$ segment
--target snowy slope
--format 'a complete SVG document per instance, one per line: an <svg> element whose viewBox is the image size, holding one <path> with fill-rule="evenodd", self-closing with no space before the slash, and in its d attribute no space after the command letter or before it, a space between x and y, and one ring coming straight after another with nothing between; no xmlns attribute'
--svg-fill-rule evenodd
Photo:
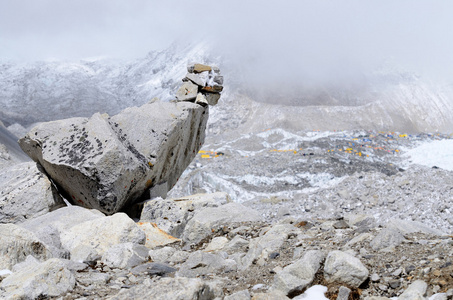
<svg viewBox="0 0 453 300"><path fill-rule="evenodd" d="M38 62L30 64L17 64L10 62L0 63L0 118L7 126L16 122L25 125L35 122L52 120L76 116L89 116L98 111L113 114L127 107L143 104L155 97L166 99L171 98L185 73L186 66L189 61L195 61L211 63L207 56L208 47L204 44L200 44L194 47L184 47L174 46L162 52L151 52L144 58L129 62L105 59L93 60L83 60L79 62Z"/></svg>

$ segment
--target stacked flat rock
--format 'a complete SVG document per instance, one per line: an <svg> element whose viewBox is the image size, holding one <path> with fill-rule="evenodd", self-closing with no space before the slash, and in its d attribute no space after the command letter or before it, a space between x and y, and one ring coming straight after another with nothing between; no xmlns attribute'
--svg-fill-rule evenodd
<svg viewBox="0 0 453 300"><path fill-rule="evenodd" d="M97 209L109 215L127 208L143 197L148 198L152 195L165 197L167 192L174 186L180 176L196 155L204 142L206 125L209 112L206 103L216 103L221 94L207 92L199 93L205 100L189 102L185 101L168 102L152 101L140 107L130 107L114 116L97 113L90 118L73 118L43 123L32 129L26 136L19 140L20 147L34 160L40 164L61 190L73 203L89 208ZM209 84L215 80L220 81L217 69L195 65L191 74L200 78L206 75L206 85L202 89L221 91L221 86ZM211 71L200 71L208 68Z"/></svg>
<svg viewBox="0 0 453 300"><path fill-rule="evenodd" d="M178 101L190 101L204 106L209 105L213 106L217 104L220 97L220 93L223 89L223 77L220 73L220 69L216 67L195 63L188 65L188 72L183 80L183 84L177 92L176 97Z"/></svg>

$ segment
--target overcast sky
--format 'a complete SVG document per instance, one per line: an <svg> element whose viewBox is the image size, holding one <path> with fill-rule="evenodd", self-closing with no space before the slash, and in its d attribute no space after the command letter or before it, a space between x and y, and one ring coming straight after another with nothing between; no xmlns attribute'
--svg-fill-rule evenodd
<svg viewBox="0 0 453 300"><path fill-rule="evenodd" d="M23 60L64 59L75 60L88 57L109 56L130 59L144 56L148 51L165 49L174 41L187 42L205 40L218 46L217 50L243 63L249 63L281 73L293 69L303 70L312 77L324 77L331 73L354 74L356 70L367 70L387 60L395 61L405 68L434 76L448 77L453 75L453 1L449 0L341 0L282 0L278 1L262 0L230 0L226 1L172 0L0 0L0 58Z"/></svg>

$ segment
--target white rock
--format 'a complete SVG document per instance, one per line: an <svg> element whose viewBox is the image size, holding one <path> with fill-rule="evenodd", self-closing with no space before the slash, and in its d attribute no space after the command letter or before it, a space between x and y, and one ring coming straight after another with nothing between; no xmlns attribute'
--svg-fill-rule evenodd
<svg viewBox="0 0 453 300"><path fill-rule="evenodd" d="M94 249L101 257L112 245L129 242L137 244L145 244L146 237L144 232L140 229L133 220L123 213L118 213L107 217L99 218L76 225L61 233L61 240L62 246L69 250L73 254L77 247L85 247Z"/></svg>
<svg viewBox="0 0 453 300"><path fill-rule="evenodd" d="M106 265L112 268L118 268L125 269L125 268L129 269L142 263L148 260L149 256L149 250L146 246L130 243L122 243L120 244L114 245L107 250L104 254L101 261Z"/></svg>
<svg viewBox="0 0 453 300"><path fill-rule="evenodd" d="M179 270L177 273L178 276L187 277L195 277L210 274L219 274L232 272L237 270L237 265L235 261L231 259L225 259L222 255L218 254L207 253L200 251L196 251L191 254L185 262L181 265Z"/></svg>
<svg viewBox="0 0 453 300"><path fill-rule="evenodd" d="M47 246L41 241L31 232L14 224L0 224L0 269L10 269L14 265L25 260L29 254L40 260L45 260L52 257L52 255Z"/></svg>
<svg viewBox="0 0 453 300"><path fill-rule="evenodd" d="M65 206L64 202L48 178L44 175L35 162L23 162L1 170L0 177L0 223L19 223L24 221L47 213L59 207Z"/></svg>
<svg viewBox="0 0 453 300"><path fill-rule="evenodd" d="M446 234L440 230L432 228L422 223L415 221L404 220L396 219L392 219L387 223L386 227L395 229L399 231L403 234L415 233L416 232L441 236Z"/></svg>
<svg viewBox="0 0 453 300"><path fill-rule="evenodd" d="M216 237L211 240L211 241L203 251L208 252L216 252L221 250L226 246L229 241L226 237Z"/></svg>
<svg viewBox="0 0 453 300"><path fill-rule="evenodd" d="M137 224L141 230L143 230L146 236L145 246L150 249L153 249L157 247L179 243L181 240L170 235L166 232L159 228L155 223L147 222L138 222Z"/></svg>
<svg viewBox="0 0 453 300"><path fill-rule="evenodd" d="M325 262L324 269L324 273L325 277L328 282L339 282L347 284L353 287L358 287L369 277L369 272L363 264L355 257L347 253L340 251L331 251L328 255Z"/></svg>
<svg viewBox="0 0 453 300"><path fill-rule="evenodd" d="M106 216L97 210L91 210L76 206L68 206L56 210L39 217L29 220L19 224L18 225L32 232L43 242L47 245L54 257L69 258L69 252L61 244L60 235L70 228L81 223ZM85 250L90 251L91 247Z"/></svg>
<svg viewBox="0 0 453 300"><path fill-rule="evenodd" d="M250 300L251 298L250 294L248 290L243 290L232 294L228 296L225 296L224 300Z"/></svg>
<svg viewBox="0 0 453 300"><path fill-rule="evenodd" d="M231 201L227 193L221 192L209 194L197 194L174 199L164 199L158 198L145 202L140 218L140 222L154 222L161 229L173 236L177 237L181 237L184 229L188 222L193 216L197 212L204 208L211 207L217 207Z"/></svg>
<svg viewBox="0 0 453 300"><path fill-rule="evenodd" d="M379 250L390 247L395 247L401 244L405 239L403 235L397 230L392 228L384 228L384 229L380 231L378 235L370 242L370 246L375 250Z"/></svg>
<svg viewBox="0 0 453 300"><path fill-rule="evenodd" d="M417 280L410 284L409 286L398 298L398 300L424 300L425 298L426 293L428 285L423 281L421 280Z"/></svg>
<svg viewBox="0 0 453 300"><path fill-rule="evenodd" d="M115 296L107 298L112 300L135 299L215 299L216 295L211 287L203 280L196 278L188 278L179 277L175 278L163 278L153 283L138 285L129 289L123 289Z"/></svg>
<svg viewBox="0 0 453 300"><path fill-rule="evenodd" d="M39 264L34 264L28 267L23 268L19 271L10 275L2 281L0 287L5 290L4 299L36 299L43 296L52 297L60 296L73 289L75 285L75 278L71 271L66 266L65 261L55 258L53 258Z"/></svg>
<svg viewBox="0 0 453 300"><path fill-rule="evenodd" d="M268 257L272 252L278 252L283 244L288 238L291 233L297 234L300 230L292 225L290 224L277 224L267 231L264 235L254 239L250 242L249 246L249 250L245 256L242 261L241 269L246 269L253 264L251 263L258 262L264 264Z"/></svg>
<svg viewBox="0 0 453 300"><path fill-rule="evenodd" d="M287 266L280 272L275 275L274 279L273 288L279 290L283 292L287 295L291 293L297 292L301 292L308 286L313 282L315 274L319 269L323 260L324 260L325 256L321 251L317 250L311 250L306 252L302 258Z"/></svg>
<svg viewBox="0 0 453 300"><path fill-rule="evenodd" d="M219 207L207 208L196 213L186 226L182 238L183 241L189 244L195 244L207 237L211 235L213 231L218 227L226 224L230 225L235 223L250 222L257 222L262 221L261 215L256 211L238 203L229 203Z"/></svg>
<svg viewBox="0 0 453 300"><path fill-rule="evenodd" d="M208 102L204 94L200 93L198 93L196 98L195 103L202 105L208 105Z"/></svg>
<svg viewBox="0 0 453 300"><path fill-rule="evenodd" d="M185 102L172 103L168 102L154 102L138 107L131 107L114 116L95 114L90 118L74 118L40 124L32 129L26 136L19 141L22 148L33 160L39 161L49 175L69 196L75 204L96 209L108 214L113 214L145 193L148 189L166 182L168 189L172 188L182 173L196 155L204 141L206 124L208 117L208 108L193 103Z"/></svg>

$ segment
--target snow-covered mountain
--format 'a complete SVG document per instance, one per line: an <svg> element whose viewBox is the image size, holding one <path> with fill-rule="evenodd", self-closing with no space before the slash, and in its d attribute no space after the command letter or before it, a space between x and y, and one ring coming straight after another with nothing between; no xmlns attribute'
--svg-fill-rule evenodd
<svg viewBox="0 0 453 300"><path fill-rule="evenodd" d="M171 98L185 73L186 65L190 60L211 63L207 56L207 47L203 43L193 47L182 47L175 45L165 51L157 52L150 52L146 57L130 62L108 59L97 59L83 60L76 63L72 62L37 62L29 64L20 64L9 62L0 63L0 118L7 126L15 122L25 125L41 121L46 121L77 116L89 116L98 111L113 114L129 106L142 105L154 97L158 97L164 100Z"/></svg>
<svg viewBox="0 0 453 300"><path fill-rule="evenodd" d="M264 128L285 128L291 130L334 130L357 129L392 130L415 132L451 132L453 128L453 87L429 83L411 74L389 68L385 70L363 75L362 79L346 87L337 85L308 87L301 85L284 86L278 83L259 86L250 83L244 76L246 63L223 59L206 43L188 46L174 45L163 51L149 53L146 57L130 62L106 59L89 59L76 62L39 62L28 64L6 62L0 63L0 119L8 126L16 122L26 126L35 122L52 120L76 116L89 116L98 111L113 114L126 107L140 105L155 97L167 100L172 98L185 72L186 64L191 61L220 65L225 77L226 87L220 104L212 109L209 130L211 134L220 134L225 138L231 132L226 129L234 129L233 134L255 132Z"/></svg>

